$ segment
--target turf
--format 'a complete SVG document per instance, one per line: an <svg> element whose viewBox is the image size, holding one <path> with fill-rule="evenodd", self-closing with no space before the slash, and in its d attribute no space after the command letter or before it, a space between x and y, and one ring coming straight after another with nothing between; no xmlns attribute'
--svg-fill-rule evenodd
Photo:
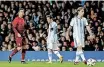
<svg viewBox="0 0 104 67"><path fill-rule="evenodd" d="M11 63L6 62L8 61L0 61L0 67L90 67L90 66L88 66L83 63L79 63L78 65L75 65L71 62L65 62L61 63L57 62L53 62L52 64L49 64L45 62L27 62L27 64L22 64L18 61L14 61ZM98 62L93 66L91 66L92 67L104 67L104 63L102 62Z"/></svg>

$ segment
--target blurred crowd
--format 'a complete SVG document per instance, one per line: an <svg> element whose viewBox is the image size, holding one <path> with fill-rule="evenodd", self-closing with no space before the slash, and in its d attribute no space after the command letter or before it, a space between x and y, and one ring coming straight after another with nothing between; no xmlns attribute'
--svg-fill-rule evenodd
<svg viewBox="0 0 104 67"><path fill-rule="evenodd" d="M47 45L46 41L48 28L48 24L46 20L46 15L49 14L53 16L54 17L54 21L59 25L57 26L58 30L59 43L59 51L73 51L75 50L74 45L72 34L72 31L70 31L68 35L67 31L68 33L68 28L71 20L74 16L76 12L77 7L81 6L81 1L59 1L55 2L43 1L20 1L22 2L14 1L0 1L0 50L3 51L12 51L16 46L16 44L13 29L12 31L12 26L11 24L13 20L17 15L19 8L24 8L25 12L25 14L24 18L27 25L26 32L25 32L28 43L28 50L41 51L47 51ZM84 10L85 8L85 13L84 17L86 17L88 21L90 27L93 32L95 37L94 39L90 39L89 36L89 35L85 28L85 47L82 49L85 51L103 51L104 49L104 2L100 1L87 1L83 4ZM35 49L32 49L32 47L33 45Z"/></svg>

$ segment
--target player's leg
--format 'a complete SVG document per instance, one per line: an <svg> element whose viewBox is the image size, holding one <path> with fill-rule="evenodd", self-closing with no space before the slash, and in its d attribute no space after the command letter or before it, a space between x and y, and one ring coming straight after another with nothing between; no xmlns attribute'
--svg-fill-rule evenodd
<svg viewBox="0 0 104 67"><path fill-rule="evenodd" d="M52 63L52 46L53 48L52 43L47 43L48 54L49 62L47 63Z"/></svg>
<svg viewBox="0 0 104 67"><path fill-rule="evenodd" d="M58 59L59 57L61 64L63 62L63 58L59 52L58 49L59 49L58 46L58 42L57 42L53 44L53 49L54 55L55 53L57 57L58 55Z"/></svg>
<svg viewBox="0 0 104 67"><path fill-rule="evenodd" d="M84 40L80 39L80 41L78 40L76 40L77 51L76 52L76 57L75 62L77 62L79 60L80 56L86 65L86 61L82 48L84 45Z"/></svg>
<svg viewBox="0 0 104 67"><path fill-rule="evenodd" d="M27 63L25 61L26 49L22 49L21 56L22 54L21 59L21 63Z"/></svg>
<svg viewBox="0 0 104 67"><path fill-rule="evenodd" d="M60 60L61 64L63 62L63 58L59 52L58 50L53 50L54 54L56 54Z"/></svg>
<svg viewBox="0 0 104 67"><path fill-rule="evenodd" d="M79 52L80 51L76 50L76 55L74 64L78 64L79 62L80 54L79 56ZM74 47L78 48L77 47L78 45L76 39L74 37Z"/></svg>
<svg viewBox="0 0 104 67"><path fill-rule="evenodd" d="M21 56L22 54L21 59L21 63L27 63L25 62L25 58L27 47L26 49L27 42L26 44L26 39L24 38L21 43L22 43L22 49Z"/></svg>
<svg viewBox="0 0 104 67"><path fill-rule="evenodd" d="M11 62L12 58L17 52L21 50L21 43L20 42L21 38L16 38L16 43L17 47L13 50L9 57L9 64Z"/></svg>
<svg viewBox="0 0 104 67"><path fill-rule="evenodd" d="M80 55L84 63L87 64L83 51L83 49L82 49L85 45L84 44L84 38L81 39L81 45L82 43L81 47L81 55Z"/></svg>
<svg viewBox="0 0 104 67"><path fill-rule="evenodd" d="M48 49L48 54L49 62L47 63L52 63L52 49Z"/></svg>
<svg viewBox="0 0 104 67"><path fill-rule="evenodd" d="M76 56L74 64L78 64L79 62L80 55L78 50L77 52L76 50Z"/></svg>
<svg viewBox="0 0 104 67"><path fill-rule="evenodd" d="M83 51L83 49L82 49L84 46L84 39L81 40L82 46L79 48L81 49L80 54L81 52L80 56L85 64L87 64Z"/></svg>
<svg viewBox="0 0 104 67"><path fill-rule="evenodd" d="M80 56L85 64L87 63L83 52L82 47L83 46L79 46L77 49L77 51L78 51Z"/></svg>

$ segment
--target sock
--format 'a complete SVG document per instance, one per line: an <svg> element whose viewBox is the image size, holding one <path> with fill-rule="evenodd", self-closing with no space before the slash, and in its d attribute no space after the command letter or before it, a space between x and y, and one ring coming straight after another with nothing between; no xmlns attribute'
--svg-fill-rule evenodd
<svg viewBox="0 0 104 67"><path fill-rule="evenodd" d="M48 55L49 61L52 61L52 52L49 52L48 50Z"/></svg>
<svg viewBox="0 0 104 67"><path fill-rule="evenodd" d="M11 54L10 57L14 56L18 51L16 47Z"/></svg>
<svg viewBox="0 0 104 67"><path fill-rule="evenodd" d="M80 59L79 53L77 50L76 55L75 62L79 62L79 57Z"/></svg>
<svg viewBox="0 0 104 67"><path fill-rule="evenodd" d="M61 56L59 52L57 51L53 51L55 55L56 54L60 59Z"/></svg>
<svg viewBox="0 0 104 67"><path fill-rule="evenodd" d="M25 59L26 49L22 49L22 60L20 61L25 61Z"/></svg>
<svg viewBox="0 0 104 67"><path fill-rule="evenodd" d="M81 50L80 55L80 56L84 62L86 60L83 52Z"/></svg>

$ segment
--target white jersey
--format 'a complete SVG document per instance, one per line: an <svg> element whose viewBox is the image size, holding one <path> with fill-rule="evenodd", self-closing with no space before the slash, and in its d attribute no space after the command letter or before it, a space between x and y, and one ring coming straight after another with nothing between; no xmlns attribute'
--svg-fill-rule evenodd
<svg viewBox="0 0 104 67"><path fill-rule="evenodd" d="M73 33L74 43L75 41L78 42L77 40L80 40L84 46L84 29L87 24L88 26L87 19L83 17L81 19L77 17L75 17L73 18L72 19L70 23L70 26L73 26ZM78 46L78 43L77 44ZM75 45L76 45L76 44L75 43Z"/></svg>
<svg viewBox="0 0 104 67"><path fill-rule="evenodd" d="M48 33L47 42L47 48L54 49L55 51L58 47L57 44L58 40L57 33L57 23L55 22L51 22L49 25Z"/></svg>

